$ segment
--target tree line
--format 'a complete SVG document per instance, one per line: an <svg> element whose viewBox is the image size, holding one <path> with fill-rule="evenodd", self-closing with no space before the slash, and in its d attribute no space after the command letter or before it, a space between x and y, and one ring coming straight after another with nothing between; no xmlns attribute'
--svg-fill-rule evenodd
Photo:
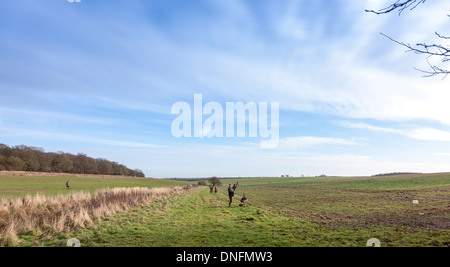
<svg viewBox="0 0 450 267"><path fill-rule="evenodd" d="M0 143L0 171L25 171L42 172L63 173L84 174L107 175L116 175L138 177L145 177L144 173L139 169L132 170L121 164L104 159L95 159L80 153L76 155L62 152L55 153L47 152L42 148L22 145L10 147Z"/></svg>

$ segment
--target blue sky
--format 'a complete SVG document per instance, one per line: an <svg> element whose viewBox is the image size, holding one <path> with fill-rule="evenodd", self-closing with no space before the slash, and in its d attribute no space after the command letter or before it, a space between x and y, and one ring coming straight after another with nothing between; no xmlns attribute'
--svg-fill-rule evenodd
<svg viewBox="0 0 450 267"><path fill-rule="evenodd" d="M411 43L435 41L434 31L450 35L448 13L449 7L444 0L429 1L412 12L382 16L368 14L363 10L381 8L390 4L389 0L282 0L208 0L198 1L164 0L83 0L79 3L70 3L65 0L2 0L0 7L0 143L43 147L47 150L86 154L120 162L131 168L140 168L149 177L267 176L292 175L369 175L396 171L439 172L450 170L450 79L425 78L413 68L427 68L425 58L409 53L378 33L382 32L399 40ZM171 106L178 101L193 103L194 94L202 94L205 101L231 102L280 102L280 145L274 149L261 149L256 138L173 138L170 124L177 117L171 114Z"/></svg>

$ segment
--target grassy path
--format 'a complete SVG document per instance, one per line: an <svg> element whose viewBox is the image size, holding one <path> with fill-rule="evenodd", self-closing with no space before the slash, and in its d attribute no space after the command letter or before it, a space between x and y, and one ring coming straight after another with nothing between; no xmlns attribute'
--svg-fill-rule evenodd
<svg viewBox="0 0 450 267"><path fill-rule="evenodd" d="M229 209L226 195L219 193L215 195L210 194L208 188L202 188L165 201L159 201L132 211L114 215L100 221L93 226L70 234L62 234L39 245L54 246L64 246L67 239L75 237L80 240L83 246L133 246L166 247L224 247L257 246L295 246L304 245L302 236L312 225L293 218L275 216L262 209L250 205L244 208L239 208L236 203L233 208Z"/></svg>

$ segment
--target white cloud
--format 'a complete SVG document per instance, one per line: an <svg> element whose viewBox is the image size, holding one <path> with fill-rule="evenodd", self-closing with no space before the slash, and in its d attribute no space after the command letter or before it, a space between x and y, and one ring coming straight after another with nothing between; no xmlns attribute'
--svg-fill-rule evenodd
<svg viewBox="0 0 450 267"><path fill-rule="evenodd" d="M450 132L436 129L428 128L422 128L420 129L416 129L406 132L406 135L411 138L420 140L433 141L450 142Z"/></svg>
<svg viewBox="0 0 450 267"><path fill-rule="evenodd" d="M339 138L329 138L319 137L305 136L303 137L296 137L282 138L279 143L279 147L283 149L290 148L307 148L322 145L360 145L354 140L345 139Z"/></svg>
<svg viewBox="0 0 450 267"><path fill-rule="evenodd" d="M92 124L115 124L111 119L97 118L90 116L84 116L71 113L43 111L28 109L8 108L0 107L0 114L17 120L38 121L38 122L47 121L53 121L55 120L69 122L80 122Z"/></svg>
<svg viewBox="0 0 450 267"><path fill-rule="evenodd" d="M17 137L24 138L22 137L32 138L36 138L41 140L62 141L69 143L73 143L92 144L96 145L100 144L110 146L120 147L143 148L153 148L162 147L159 145L144 143L127 141L104 139L105 138L88 137L80 135L70 134L58 132L33 131L28 129L8 128L4 127L0 127L0 133L3 138L8 137Z"/></svg>
<svg viewBox="0 0 450 267"><path fill-rule="evenodd" d="M128 162L139 165L149 176L164 177L209 177L213 176L232 177L244 177L255 176L278 177L282 174L288 174L294 176L307 175L334 175L349 176L370 175L393 172L441 172L448 171L448 162L446 158L439 160L430 157L426 160L402 159L388 159L362 154L341 153L335 154L293 153L287 148L269 151L260 149L256 146L252 147L208 145L203 144L187 145L170 147L152 149L147 152L141 151L138 155L133 151L123 155L123 162ZM174 158L177 162L174 168Z"/></svg>
<svg viewBox="0 0 450 267"><path fill-rule="evenodd" d="M80 139L80 141L88 143L96 143L103 144L111 146L130 147L139 148L152 148L161 147L158 145L143 143L132 142L124 141L112 140L96 139Z"/></svg>
<svg viewBox="0 0 450 267"><path fill-rule="evenodd" d="M450 157L450 153L434 153L431 155L436 156Z"/></svg>
<svg viewBox="0 0 450 267"><path fill-rule="evenodd" d="M399 18L395 15L378 16L364 12L365 8L383 8L389 0L349 1L345 4L334 1L290 1L286 6L275 2L265 6L248 6L242 1L211 1L218 7L213 16L193 16L188 12L179 12L180 16L167 17L169 23L160 25L148 15L145 8L135 8L136 3L127 5L126 19L119 15L116 20L105 19L103 11L96 16L67 9L64 13L56 12L52 5L43 5L35 14L29 10L31 20L46 17L49 22L61 21L61 15L79 22L76 28L59 23L48 23L58 26L55 30L43 28L53 39L35 39L24 30L17 32L18 36L29 36L30 41L24 42L15 35L8 35L1 54L5 60L0 91L12 100L2 103L1 115L12 114L19 118L65 120L105 125L103 132L121 132L115 125L116 119L99 118L69 112L71 107L63 101L71 94L84 111L114 107L119 114L124 109L155 112L164 120L174 102L191 98L194 93L202 93L211 100L238 101L260 101L279 102L282 110L306 111L318 115L331 114L345 120L355 118L395 122L424 120L450 125L450 89L450 80L426 79L412 69L426 62L415 54L403 54L404 49L378 34L383 31L402 41L425 41L435 32L448 28L447 9L438 9L435 0L415 10L413 14ZM269 152L250 147L236 147L210 146L188 147L184 141L177 147L156 152L158 145L134 141L133 135L125 138L87 136L88 127L77 129L70 135L48 132L44 125L26 129L0 128L2 136L21 137L93 144L93 150L98 148L97 144L134 149L140 147L149 148L149 155L139 155L133 150L123 162L138 160L143 167L151 161L147 174L159 169L161 176L174 175L274 175L283 170L306 175L296 168L307 169L310 175L320 173L349 175L403 169L410 171L423 167L422 171L440 169L433 165L379 161L369 156L347 155L345 149L340 150L341 155L327 155L307 157L287 157L282 154L292 148L314 148L322 146L361 146L361 139L305 136L280 139L280 149ZM450 142L450 131L419 126L399 129L345 121L338 124L344 127L405 136L412 139ZM38 102L44 111L36 113L21 100L25 97L33 99L40 95L45 101ZM96 104L83 102L88 98L102 101ZM56 113L51 110L52 104L61 109ZM22 120L16 119L15 127L20 128ZM174 158L182 158L174 169ZM111 4L110 12L121 7ZM80 40L68 46L68 40ZM169 133L166 143L173 142ZM64 36L53 33L65 32ZM407 25L416 25L413 30ZM162 133L167 129L158 128ZM135 134L143 129L137 128ZM107 129L108 124L115 126Z"/></svg>
<svg viewBox="0 0 450 267"><path fill-rule="evenodd" d="M343 127L366 130L370 131L379 132L389 133L401 135L408 137L412 139L428 141L450 142L450 131L448 131L432 128L418 127L414 127L403 129L396 129L392 128L375 126L370 124L364 123L356 123L344 121L337 122L337 124Z"/></svg>
<svg viewBox="0 0 450 267"><path fill-rule="evenodd" d="M401 131L394 129L385 127L381 127L372 125L365 123L356 123L345 121L338 121L337 124L344 127L351 128L367 130L379 132L392 133L401 133Z"/></svg>
<svg viewBox="0 0 450 267"><path fill-rule="evenodd" d="M296 44L294 36L284 44L274 41L261 50L261 41L250 33L243 43L257 47L262 51L261 56L237 53L230 53L211 47L202 50L203 54L199 58L208 57L200 68L196 66L194 73L203 73L201 80L205 88L214 88L215 93L237 99L257 101L264 96L266 101L279 101L281 109L331 114L347 118L359 118L392 121L425 120L435 121L450 125L450 107L445 100L450 98L450 80L432 79L422 78L420 72L415 71L412 67L420 67L416 62L425 63L423 59L413 54L404 54L404 49L378 34L390 25L384 25L388 16L378 16L361 12L360 17L356 16L353 22L355 26L338 37L320 42L304 42ZM279 25L273 21L276 29ZM398 55L394 60L391 55ZM410 21L411 17L404 20Z"/></svg>
<svg viewBox="0 0 450 267"><path fill-rule="evenodd" d="M157 25L145 23L138 19L129 23L131 27L112 22L111 30L101 31L103 39L111 40L107 52L115 51L115 46L124 51L123 56L107 58L74 48L66 47L56 51L34 51L33 54L45 54L54 59L65 58L68 63L61 71L63 75L51 75L66 77L70 82L63 80L67 84L73 84L72 77L83 78L78 90L89 90L89 94L100 98L107 95L112 102L129 103L132 108L140 108L154 105L160 99L166 101L175 95L181 98L199 91L209 95L245 101L249 100L256 101L264 97L266 101L279 101L282 109L327 113L349 118L371 118L385 120L399 120L422 119L439 121L450 125L450 106L444 102L450 95L449 82L436 79L422 79L410 63L422 61L415 56L404 55L401 48L379 35L380 31L393 28L410 31L402 28L418 16L420 20L427 22L427 27L421 28L420 33L426 34L435 26L439 28L448 18L434 15L437 11L436 6L423 6L415 11L413 16L401 16L401 27L391 27L392 15L378 16L364 12L365 8L381 8L388 2L372 0L368 2L345 4L335 4L340 16L331 20L335 25L329 25L330 19L322 1L291 1L284 5L270 4L267 8L256 9L239 1L213 2L221 11L217 17L203 22L201 17L191 18L196 23L179 26L183 31L166 32ZM82 30L89 25L100 25L101 18L87 17L74 33L87 39L92 32ZM89 65L89 69L74 76L72 66ZM335 27L344 29L338 36L328 37L328 31ZM193 26L201 26L201 31L190 31L189 38L180 33ZM310 9L321 13L300 17L298 12ZM265 38L265 33L284 38ZM102 48L101 44L94 42L93 47ZM37 58L43 62L49 62L48 58ZM155 109L163 110L162 105L156 105ZM391 55L399 55L394 61ZM230 42L223 46L225 39Z"/></svg>

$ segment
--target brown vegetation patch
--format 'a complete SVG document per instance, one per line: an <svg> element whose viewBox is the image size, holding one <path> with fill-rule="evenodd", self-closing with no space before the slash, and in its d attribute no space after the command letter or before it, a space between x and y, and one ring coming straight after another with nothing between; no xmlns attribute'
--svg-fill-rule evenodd
<svg viewBox="0 0 450 267"><path fill-rule="evenodd" d="M33 197L29 196L22 199L5 199L0 202L0 245L15 245L19 242L18 235L28 233L33 233L39 235L44 234L49 235L60 232L68 232L89 226L95 219L104 217L111 214L131 209L138 206L147 204L153 201L161 200L169 197L192 189L194 186L182 186L177 187L155 188L115 188L98 191L93 194L85 193L76 193L68 195L61 195L54 197L49 197L38 195Z"/></svg>

